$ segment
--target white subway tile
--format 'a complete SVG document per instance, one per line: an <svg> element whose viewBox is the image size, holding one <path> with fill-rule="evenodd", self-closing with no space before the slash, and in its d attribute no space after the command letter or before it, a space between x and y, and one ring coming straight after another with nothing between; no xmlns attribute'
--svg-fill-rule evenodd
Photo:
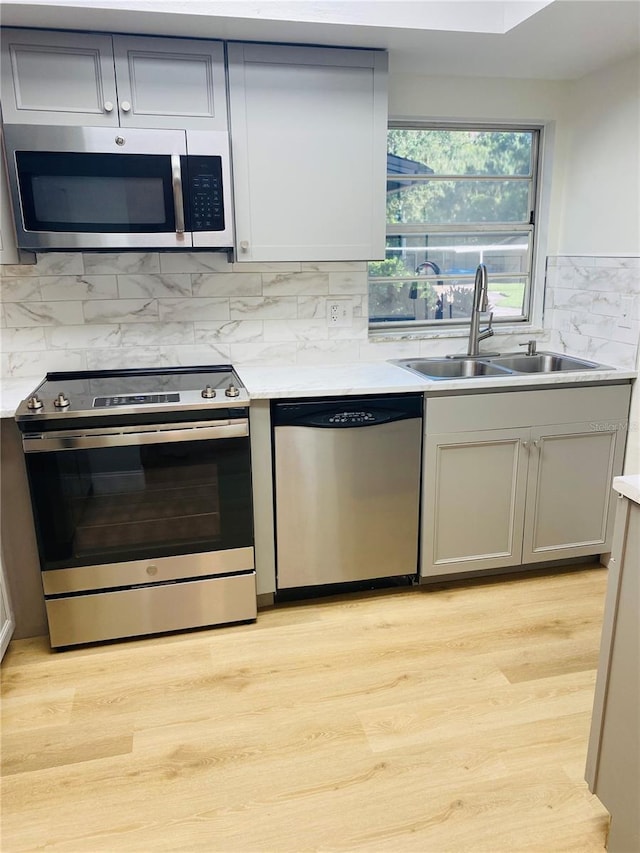
<svg viewBox="0 0 640 853"><path fill-rule="evenodd" d="M264 320L264 341L269 342L283 342L317 340L328 340L328 332L326 320L305 320L294 319L290 320Z"/></svg>
<svg viewBox="0 0 640 853"><path fill-rule="evenodd" d="M310 271L317 272L339 273L340 272L367 272L367 261L329 261L327 262L301 262L301 268L302 272Z"/></svg>
<svg viewBox="0 0 640 853"><path fill-rule="evenodd" d="M148 252L115 252L113 253L84 253L83 257L84 263L84 271L89 274L135 274L160 273L160 265L158 253Z"/></svg>
<svg viewBox="0 0 640 853"><path fill-rule="evenodd" d="M255 343L247 342L243 343L231 344L230 349L231 362L235 365L259 364L264 365L294 365L296 361L296 343Z"/></svg>
<svg viewBox="0 0 640 853"><path fill-rule="evenodd" d="M342 295L343 294L367 294L368 282L366 273L354 272L329 273L329 290L330 294Z"/></svg>
<svg viewBox="0 0 640 853"><path fill-rule="evenodd" d="M329 293L329 273L302 272L290 273L282 272L278 273L262 273L262 285L264 297L294 295L321 295Z"/></svg>
<svg viewBox="0 0 640 853"><path fill-rule="evenodd" d="M358 362L360 354L360 344L356 341L308 341L306 342L298 342L296 362L301 365L312 364L338 363L343 364Z"/></svg>
<svg viewBox="0 0 640 853"><path fill-rule="evenodd" d="M195 253L182 252L159 252L160 269L162 273L207 273L214 272L227 273L233 271L226 252L217 252Z"/></svg>
<svg viewBox="0 0 640 853"><path fill-rule="evenodd" d="M0 351L5 352L28 352L39 351L47 349L47 343L43 327L21 328L3 329L0 339Z"/></svg>
<svg viewBox="0 0 640 853"><path fill-rule="evenodd" d="M116 325L95 325L85 324L85 325L50 327L45 330L48 349L68 349L83 350L97 348L118 347L121 342L120 328Z"/></svg>
<svg viewBox="0 0 640 853"><path fill-rule="evenodd" d="M23 277L7 278L3 276L0 282L0 302L24 302L41 301L40 282L39 278L27 278Z"/></svg>
<svg viewBox="0 0 640 853"><path fill-rule="evenodd" d="M194 332L194 326L192 322L152 322L150 323L139 323L129 324L123 323L120 327L121 345L128 347L182 345L192 345L195 339Z"/></svg>
<svg viewBox="0 0 640 853"><path fill-rule="evenodd" d="M75 276L62 275L40 277L40 289L43 300L52 301L103 299L114 299L118 297L117 283L115 275L89 275Z"/></svg>
<svg viewBox="0 0 640 853"><path fill-rule="evenodd" d="M260 296L262 292L262 279L260 273L235 273L229 274L217 273L204 273L191 275L193 296Z"/></svg>
<svg viewBox="0 0 640 853"><path fill-rule="evenodd" d="M251 272L300 272L302 265L298 262L240 262L232 263L233 271L242 273Z"/></svg>
<svg viewBox="0 0 640 853"><path fill-rule="evenodd" d="M284 296L280 297L255 297L233 298L229 299L231 319L296 319L298 303L296 298Z"/></svg>
<svg viewBox="0 0 640 853"><path fill-rule="evenodd" d="M34 268L38 276L65 275L82 275L85 271L83 263L83 255L78 252L48 252L48 253L37 253L37 262Z"/></svg>
<svg viewBox="0 0 640 853"><path fill-rule="evenodd" d="M245 320L230 320L228 321L198 321L194 323L195 342L199 344L206 344L212 341L221 341L229 343L246 342L252 341L257 342L263 340L263 321Z"/></svg>
<svg viewBox="0 0 640 853"><path fill-rule="evenodd" d="M117 300L100 300L84 302L82 305L85 322L97 324L130 323L145 323L158 320L158 300L152 299L119 299Z"/></svg>
<svg viewBox="0 0 640 853"><path fill-rule="evenodd" d="M187 297L192 296L191 278L189 274L122 274L117 276L118 296L125 299L134 298L148 298Z"/></svg>
<svg viewBox="0 0 640 853"><path fill-rule="evenodd" d="M83 323L82 302L29 302L27 303L8 303L4 305L6 322L8 327L47 326L58 325L74 325Z"/></svg>
<svg viewBox="0 0 640 853"><path fill-rule="evenodd" d="M194 297L181 299L158 299L160 321L172 321L225 320L229 319L229 300L225 298L209 298Z"/></svg>
<svg viewBox="0 0 640 853"><path fill-rule="evenodd" d="M40 375L44 376L47 372L62 371L74 371L86 369L85 351L63 350L43 350L45 351L19 352L8 353L4 367L5 375L16 377L27 377Z"/></svg>

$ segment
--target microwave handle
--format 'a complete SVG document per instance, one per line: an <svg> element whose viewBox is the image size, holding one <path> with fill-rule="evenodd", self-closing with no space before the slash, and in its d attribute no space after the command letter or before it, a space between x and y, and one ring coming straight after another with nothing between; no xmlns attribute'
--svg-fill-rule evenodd
<svg viewBox="0 0 640 853"><path fill-rule="evenodd" d="M184 205L183 200L182 181L180 159L180 155L171 155L172 184L175 216L175 230L177 234L183 234L185 230Z"/></svg>

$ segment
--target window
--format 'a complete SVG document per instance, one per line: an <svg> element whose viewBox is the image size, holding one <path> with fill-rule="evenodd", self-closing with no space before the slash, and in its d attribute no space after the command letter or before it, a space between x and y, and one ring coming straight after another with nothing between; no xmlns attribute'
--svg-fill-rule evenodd
<svg viewBox="0 0 640 853"><path fill-rule="evenodd" d="M452 127L398 124L388 129L387 164L387 232L385 260L369 263L369 313L371 328L415 327L467 324L470 320L475 272L479 263L486 264L489 282L489 309L494 315L494 323L527 321L530 315L539 136L539 129Z"/></svg>

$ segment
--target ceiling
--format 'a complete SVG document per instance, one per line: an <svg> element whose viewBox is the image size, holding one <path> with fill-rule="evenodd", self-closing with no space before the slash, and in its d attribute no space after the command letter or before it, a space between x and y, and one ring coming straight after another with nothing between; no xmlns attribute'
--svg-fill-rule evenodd
<svg viewBox="0 0 640 853"><path fill-rule="evenodd" d="M511 2L400 0L357 0L353 2L322 0L220 0L58 0L2 2L2 25L97 30L163 35L384 48L389 51L391 73L406 72L440 76L480 76L563 80L575 79L640 52L640 0L515 0Z"/></svg>

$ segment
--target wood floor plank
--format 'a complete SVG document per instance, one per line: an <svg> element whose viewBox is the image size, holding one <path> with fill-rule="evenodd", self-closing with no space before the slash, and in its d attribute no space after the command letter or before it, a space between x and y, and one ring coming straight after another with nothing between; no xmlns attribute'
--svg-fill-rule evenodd
<svg viewBox="0 0 640 853"><path fill-rule="evenodd" d="M347 850L440 853L603 853L608 816L583 781L606 573L594 569L336 597L262 611L256 624L52 653L42 641L14 641L2 666L3 704L2 852L9 853L47 848L74 853L149 853L157 851L264 853Z"/></svg>

